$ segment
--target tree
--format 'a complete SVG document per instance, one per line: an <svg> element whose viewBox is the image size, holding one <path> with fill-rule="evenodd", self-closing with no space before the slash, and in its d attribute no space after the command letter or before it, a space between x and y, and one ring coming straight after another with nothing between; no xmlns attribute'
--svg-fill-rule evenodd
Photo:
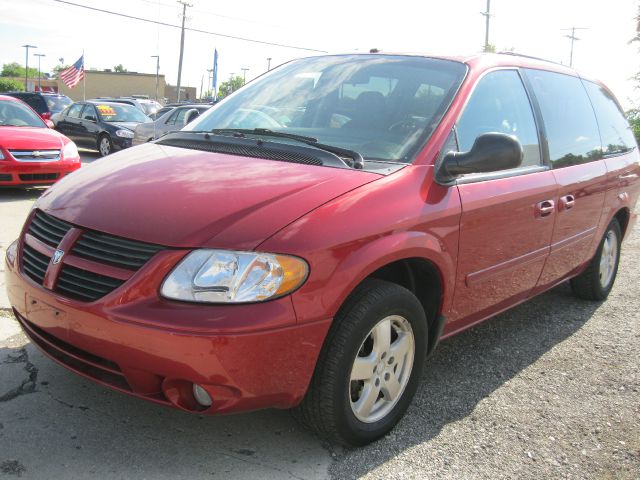
<svg viewBox="0 0 640 480"><path fill-rule="evenodd" d="M491 44L486 44L485 46L484 44L483 51L485 53L494 53L496 52L496 48L495 45Z"/></svg>
<svg viewBox="0 0 640 480"><path fill-rule="evenodd" d="M70 67L70 65L66 64L62 64L64 65L56 65L53 69L53 76L54 78L58 78L61 71L62 71Z"/></svg>
<svg viewBox="0 0 640 480"><path fill-rule="evenodd" d="M24 85L20 81L12 79L6 78L0 78L0 92L19 91L24 91Z"/></svg>
<svg viewBox="0 0 640 480"><path fill-rule="evenodd" d="M129 71L125 68L124 68L122 64L119 64L113 67L114 72L121 73L127 72Z"/></svg>
<svg viewBox="0 0 640 480"><path fill-rule="evenodd" d="M218 94L217 98L221 99L225 97L234 91L235 91L242 87L244 83L243 77L237 76L227 81L223 82L218 89Z"/></svg>
<svg viewBox="0 0 640 480"><path fill-rule="evenodd" d="M635 136L637 142L640 144L640 109L636 108L633 108L625 112L625 115L632 129Z"/></svg>
<svg viewBox="0 0 640 480"><path fill-rule="evenodd" d="M25 78L25 68L15 61L11 63L3 64L2 71L0 74L0 76L5 77L14 77ZM29 78L38 77L38 72L37 68L29 68Z"/></svg>

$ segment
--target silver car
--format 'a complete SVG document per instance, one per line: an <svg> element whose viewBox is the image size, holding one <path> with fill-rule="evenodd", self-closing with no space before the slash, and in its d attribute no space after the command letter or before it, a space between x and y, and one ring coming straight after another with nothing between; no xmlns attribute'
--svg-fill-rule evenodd
<svg viewBox="0 0 640 480"><path fill-rule="evenodd" d="M152 122L138 125L135 129L133 141L133 145L139 145L158 138L168 133L182 129L188 123L196 118L212 106L204 103L194 105L183 105L176 107L160 116Z"/></svg>

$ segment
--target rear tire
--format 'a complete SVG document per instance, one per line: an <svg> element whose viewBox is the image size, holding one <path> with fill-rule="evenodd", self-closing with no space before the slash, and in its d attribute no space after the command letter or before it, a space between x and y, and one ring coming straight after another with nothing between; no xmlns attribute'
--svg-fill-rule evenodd
<svg viewBox="0 0 640 480"><path fill-rule="evenodd" d="M617 274L620 256L621 238L622 238L620 225L617 219L614 218L607 228L596 253L586 270L570 281L573 292L579 297L586 300L601 301L606 299L614 285Z"/></svg>
<svg viewBox="0 0 640 480"><path fill-rule="evenodd" d="M326 339L307 393L301 404L292 411L299 421L328 440L352 446L363 445L378 439L392 429L404 414L412 399L422 376L427 347L427 320L421 304L410 291L398 285L380 280L371 279L364 282L349 298L336 316Z"/></svg>

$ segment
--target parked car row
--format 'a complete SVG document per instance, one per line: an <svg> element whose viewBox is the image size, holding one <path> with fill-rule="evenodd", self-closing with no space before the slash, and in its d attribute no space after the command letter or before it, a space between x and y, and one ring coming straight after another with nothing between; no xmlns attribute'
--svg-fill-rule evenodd
<svg viewBox="0 0 640 480"><path fill-rule="evenodd" d="M138 145L158 138L170 132L178 130L197 118L201 114L208 110L212 106L208 104L195 104L191 105L184 105L172 107L165 107L157 112L165 111L162 114L151 122L139 124L135 128L135 135L133 139L133 145Z"/></svg>

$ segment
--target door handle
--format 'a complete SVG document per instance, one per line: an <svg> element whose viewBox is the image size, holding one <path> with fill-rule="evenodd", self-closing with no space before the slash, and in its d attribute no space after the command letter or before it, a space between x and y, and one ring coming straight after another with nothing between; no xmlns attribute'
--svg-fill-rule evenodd
<svg viewBox="0 0 640 480"><path fill-rule="evenodd" d="M554 212L555 208L555 202L552 200L546 200L536 204L536 216L541 217L545 217L550 216Z"/></svg>
<svg viewBox="0 0 640 480"><path fill-rule="evenodd" d="M568 210L574 207L575 203L575 199L574 195L569 194L560 198L560 210Z"/></svg>

